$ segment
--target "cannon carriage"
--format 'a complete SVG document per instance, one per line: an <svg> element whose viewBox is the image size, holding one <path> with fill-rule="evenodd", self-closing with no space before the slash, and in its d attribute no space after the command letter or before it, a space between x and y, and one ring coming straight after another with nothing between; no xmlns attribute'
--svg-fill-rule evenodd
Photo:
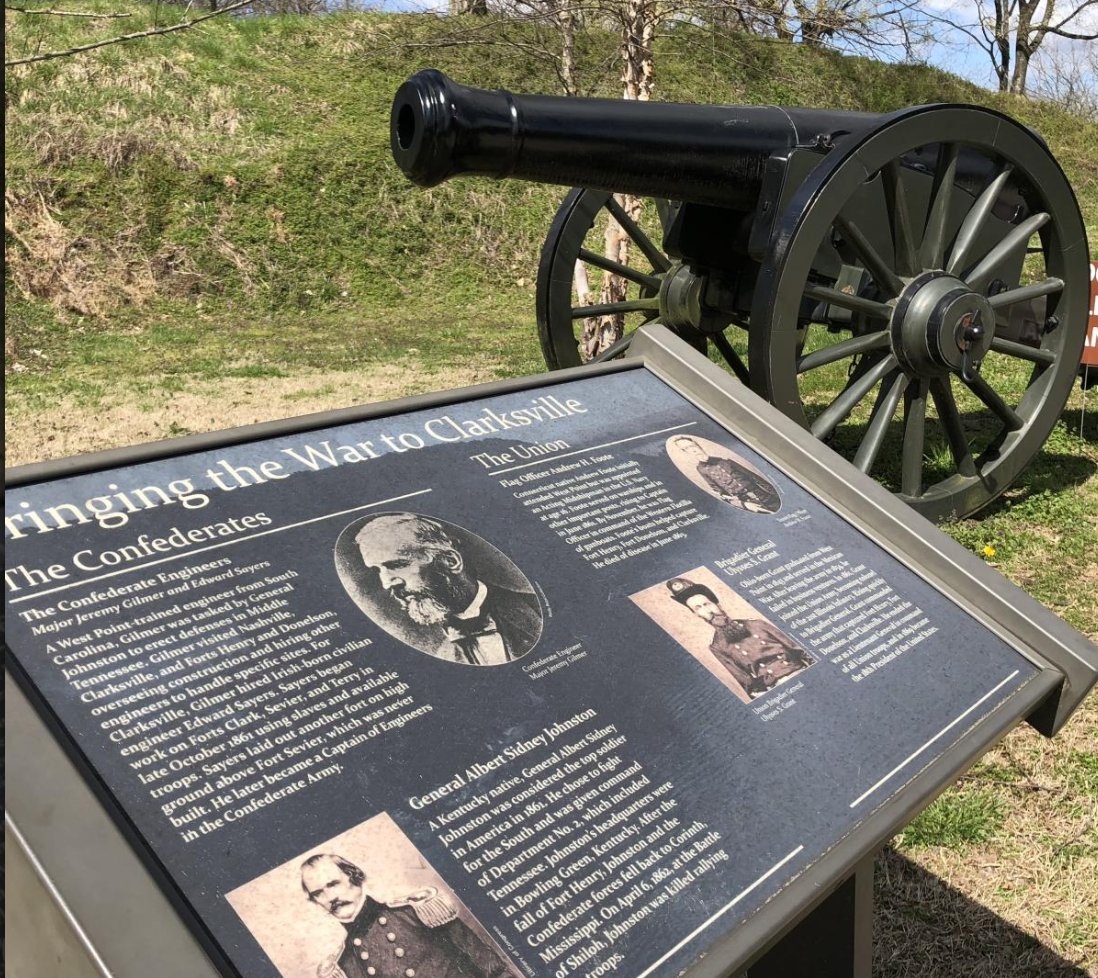
<svg viewBox="0 0 1098 978"><path fill-rule="evenodd" d="M1087 321L1088 249L1079 207L1063 172L1039 136L999 112L965 105L919 106L884 115L770 107L698 105L531 96L466 88L429 69L404 82L394 98L391 132L394 158L411 180L426 187L465 173L572 185L549 230L538 273L537 310L540 343L550 369L621 355L638 325L656 320L725 364L743 382L931 519L968 515L1000 495L1041 448L1062 412L1077 371ZM577 268L597 287L605 275L616 275L629 291L598 303L576 295ZM627 262L607 258L602 247L605 220L613 218L632 242ZM583 325L610 316L625 327L605 348L593 350ZM629 207L620 194L644 200Z"/></svg>

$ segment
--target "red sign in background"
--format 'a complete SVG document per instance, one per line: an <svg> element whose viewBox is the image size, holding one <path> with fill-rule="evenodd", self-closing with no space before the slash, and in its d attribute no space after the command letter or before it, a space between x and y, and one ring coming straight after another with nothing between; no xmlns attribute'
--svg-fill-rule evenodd
<svg viewBox="0 0 1098 978"><path fill-rule="evenodd" d="M1088 326L1086 340L1082 354L1082 364L1098 367L1098 260L1090 264L1090 304Z"/></svg>

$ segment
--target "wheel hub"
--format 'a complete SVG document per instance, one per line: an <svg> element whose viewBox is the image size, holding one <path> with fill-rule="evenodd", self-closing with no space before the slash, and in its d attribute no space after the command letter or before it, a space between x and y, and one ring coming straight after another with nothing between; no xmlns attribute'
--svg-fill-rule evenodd
<svg viewBox="0 0 1098 978"><path fill-rule="evenodd" d="M907 285L896 303L891 322L891 346L906 373L913 376L928 378L956 373L968 376L973 375L990 348L995 328L995 314L986 296L974 291L961 280L943 271L931 271L917 277Z"/></svg>
<svg viewBox="0 0 1098 978"><path fill-rule="evenodd" d="M671 329L689 327L699 329L702 321L702 308L701 297L703 282L702 278L694 274L687 265L675 261L668 270L662 280L659 293L660 307L660 320Z"/></svg>
<svg viewBox="0 0 1098 978"><path fill-rule="evenodd" d="M732 321L732 314L726 310L732 298L732 292L719 274L680 262L673 262L661 280L659 294L659 316L662 323L680 334L710 336L722 333Z"/></svg>

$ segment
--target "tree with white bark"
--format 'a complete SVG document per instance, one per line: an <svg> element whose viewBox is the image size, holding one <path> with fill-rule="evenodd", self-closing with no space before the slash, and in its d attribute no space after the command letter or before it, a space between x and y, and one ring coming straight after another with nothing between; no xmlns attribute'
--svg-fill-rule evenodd
<svg viewBox="0 0 1098 978"><path fill-rule="evenodd" d="M1026 95L1030 69L1038 52L1049 38L1054 37L1075 41L1094 42L1098 37L1098 0L990 0L977 0L979 23L978 33L969 30L970 35L980 40L992 63L1000 91Z"/></svg>

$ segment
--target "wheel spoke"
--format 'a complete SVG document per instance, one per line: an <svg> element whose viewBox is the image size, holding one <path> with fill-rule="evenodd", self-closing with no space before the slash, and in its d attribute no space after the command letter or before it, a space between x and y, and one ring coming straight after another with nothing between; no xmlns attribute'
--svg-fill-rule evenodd
<svg viewBox="0 0 1098 978"><path fill-rule="evenodd" d="M1053 351L1008 340L998 337L993 337L990 346L990 350L1039 364L1050 365L1056 361L1056 355Z"/></svg>
<svg viewBox="0 0 1098 978"><path fill-rule="evenodd" d="M956 238L946 271L950 274L959 274L968 263L971 253L990 214L993 206L1013 170L1012 166L1007 165L992 179L966 215Z"/></svg>
<svg viewBox="0 0 1098 978"><path fill-rule="evenodd" d="M1024 421L981 376L975 375L972 380L962 380L977 398L1004 423L1008 430L1017 430L1024 426Z"/></svg>
<svg viewBox="0 0 1098 978"><path fill-rule="evenodd" d="M976 468L951 387L949 378L936 378L930 382L930 391L936 406L939 419L946 433L947 439L959 474L966 477L971 477L977 474Z"/></svg>
<svg viewBox="0 0 1098 978"><path fill-rule="evenodd" d="M603 351L590 359L587 363L600 363L612 359L625 352L631 344L635 334L636 329L626 333Z"/></svg>
<svg viewBox="0 0 1098 978"><path fill-rule="evenodd" d="M636 223L612 195L607 202L606 207L633 242L637 245L656 271L666 271L670 266L670 262L660 249L656 247L646 234Z"/></svg>
<svg viewBox="0 0 1098 978"><path fill-rule="evenodd" d="M899 159L892 159L882 171L884 190L888 212L892 220L892 235L897 269L907 274L913 274L918 270L909 202L904 182L901 165ZM891 295L900 294L897 288Z"/></svg>
<svg viewBox="0 0 1098 978"><path fill-rule="evenodd" d="M813 422L810 430L814 436L821 439L827 437L853 410L856 406L883 377L898 366L898 361L894 354L889 353L863 375L855 380L838 395L835 399Z"/></svg>
<svg viewBox="0 0 1098 978"><path fill-rule="evenodd" d="M868 271L876 285L890 297L898 296L903 288L903 283L868 240L857 225L840 214L836 219L835 224L839 231L857 254Z"/></svg>
<svg viewBox="0 0 1098 978"><path fill-rule="evenodd" d="M620 276L643 286L653 289L658 289L661 282L660 277L645 273L610 259L604 256L585 248L581 248L579 252L579 258L584 261L599 268Z"/></svg>
<svg viewBox="0 0 1098 978"><path fill-rule="evenodd" d="M988 301L992 309L998 309L1012 306L1018 303L1062 291L1064 287L1064 281L1055 277L1046 279L1041 282L1005 291L989 297Z"/></svg>
<svg viewBox="0 0 1098 978"><path fill-rule="evenodd" d="M804 291L805 296L823 303L836 305L852 311L864 313L872 318L888 320L892 313L892 308L884 303L874 301L855 295L848 294L832 288L820 286L807 286Z"/></svg>
<svg viewBox="0 0 1098 978"><path fill-rule="evenodd" d="M714 344L738 379L746 386L750 386L750 378L749 371L739 355L730 344L726 336L722 333L715 333L710 336Z"/></svg>
<svg viewBox="0 0 1098 978"><path fill-rule="evenodd" d="M572 307L571 316L573 320L619 313L642 311L655 312L659 310L659 301L658 297L647 298L614 302L584 306Z"/></svg>
<svg viewBox="0 0 1098 978"><path fill-rule="evenodd" d="M919 263L923 268L940 269L944 261L945 237L947 231L959 152L959 146L954 142L940 145L930 205L922 243L919 250Z"/></svg>
<svg viewBox="0 0 1098 978"><path fill-rule="evenodd" d="M1050 215L1045 211L1033 215L1015 227L1002 238L965 277L966 284L977 291L983 292L986 285L999 265L1019 250L1024 250L1032 235L1048 222Z"/></svg>
<svg viewBox="0 0 1098 978"><path fill-rule="evenodd" d="M883 330L847 339L799 358L796 369L798 374L853 356L875 350L886 349L889 345L889 333Z"/></svg>
<svg viewBox="0 0 1098 978"><path fill-rule="evenodd" d="M664 198L653 198L653 203L656 209L659 222L662 230L666 231L672 216L672 201Z"/></svg>
<svg viewBox="0 0 1098 978"><path fill-rule="evenodd" d="M881 393L874 407L864 435L852 463L861 471L868 474L879 454L892 419L896 412L900 399L909 383L908 377L897 369L887 376L882 383Z"/></svg>
<svg viewBox="0 0 1098 978"><path fill-rule="evenodd" d="M910 497L921 496L925 434L926 400L928 388L926 380L918 380L910 385L905 391L904 425L901 470L901 493Z"/></svg>

